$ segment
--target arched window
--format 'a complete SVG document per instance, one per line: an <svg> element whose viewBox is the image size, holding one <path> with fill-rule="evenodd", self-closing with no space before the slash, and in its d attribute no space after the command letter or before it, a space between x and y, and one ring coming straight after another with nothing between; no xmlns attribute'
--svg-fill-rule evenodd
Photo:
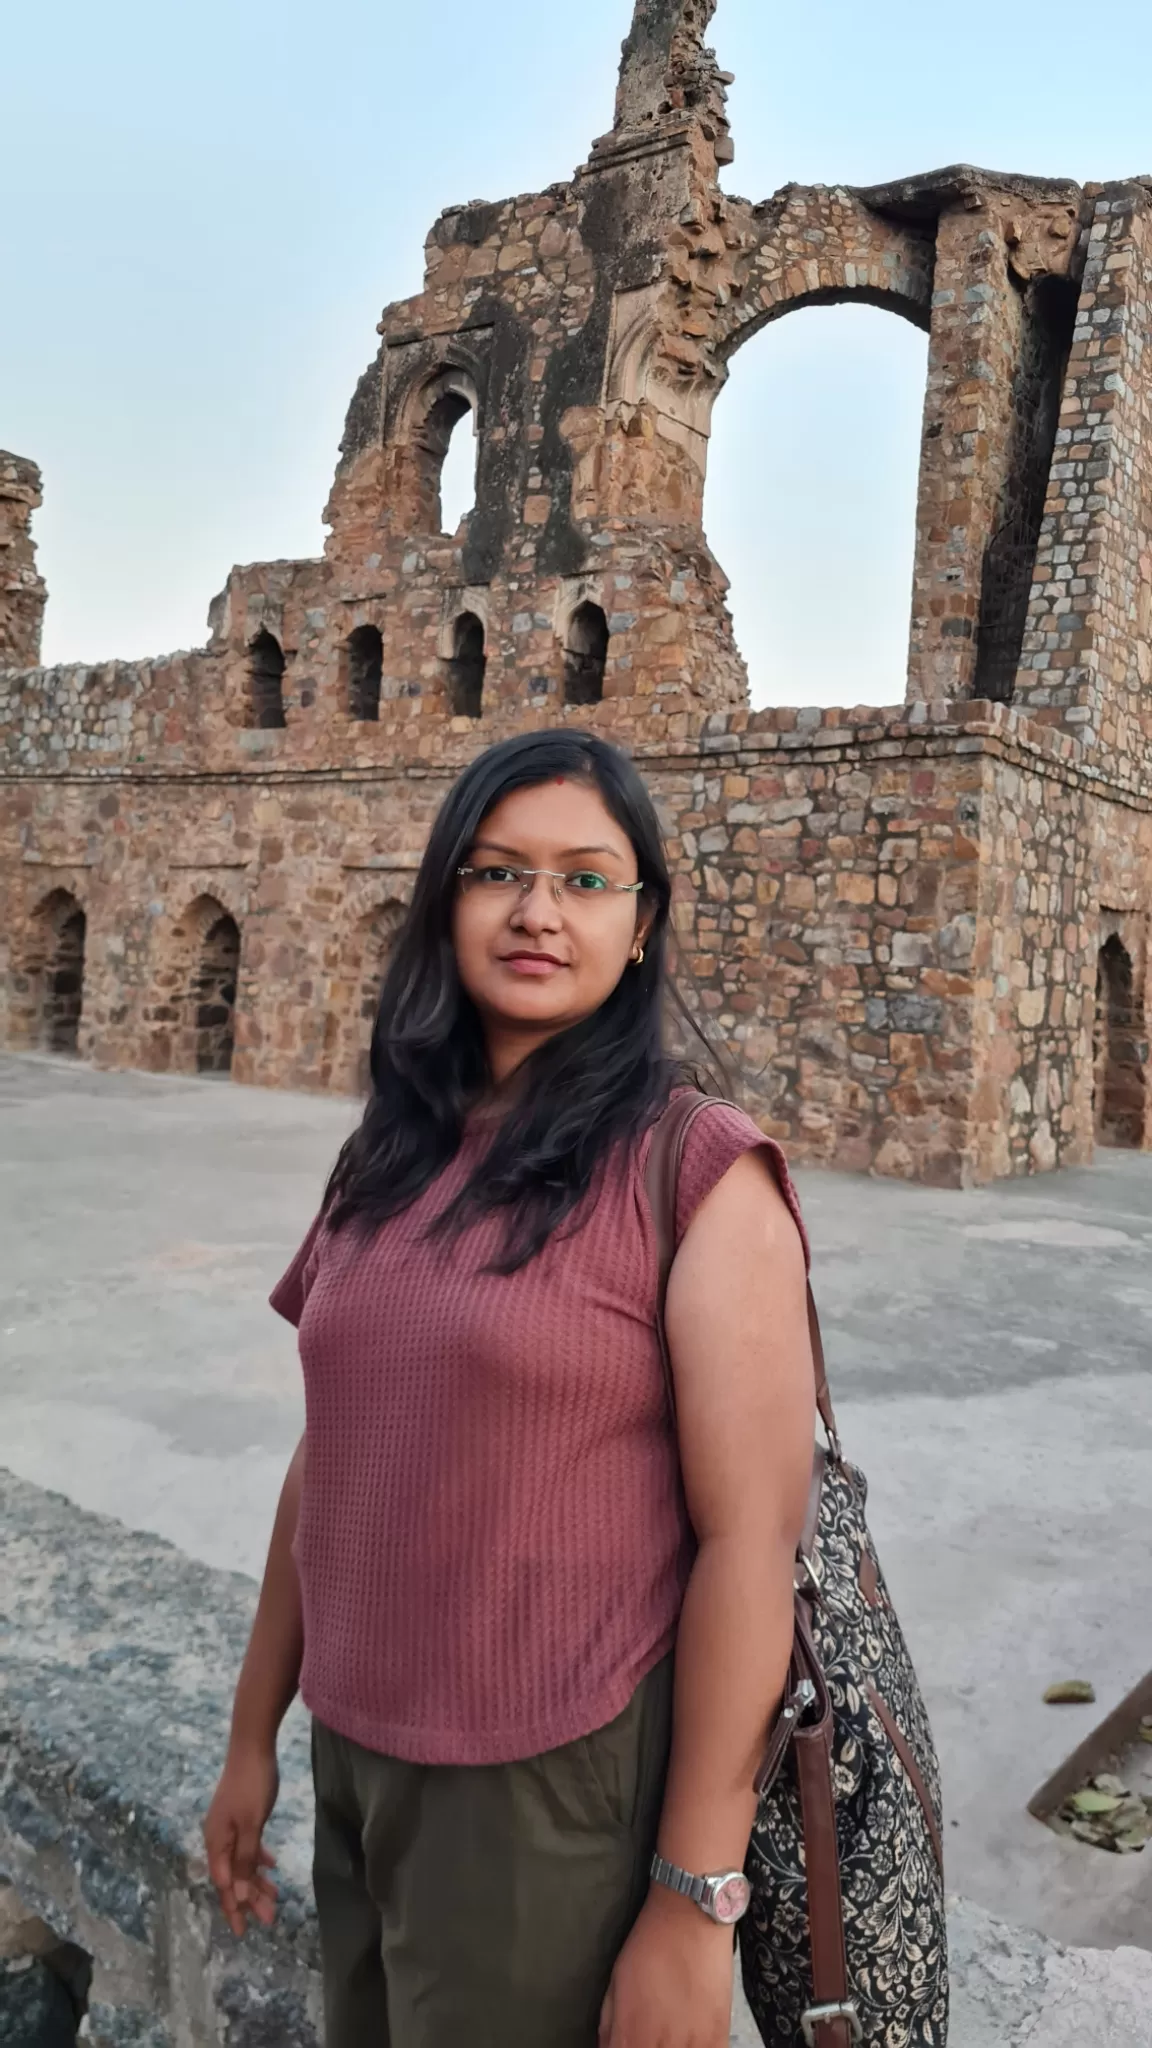
<svg viewBox="0 0 1152 2048"><path fill-rule="evenodd" d="M476 480L479 446L475 413L469 408L452 428L440 476L440 502L439 525L445 535L455 535L474 509L476 498Z"/></svg>
<svg viewBox="0 0 1152 2048"><path fill-rule="evenodd" d="M610 631L604 611L595 603L585 602L573 613L568 632L565 653L564 702L574 705L587 705L602 700Z"/></svg>
<svg viewBox="0 0 1152 2048"><path fill-rule="evenodd" d="M252 727L264 729L277 729L286 726L283 701L283 678L285 670L285 658L279 642L268 630L262 628L249 645L250 711L249 722Z"/></svg>
<svg viewBox="0 0 1152 2048"><path fill-rule="evenodd" d="M465 372L453 369L444 373L423 397L424 411L413 436L416 485L415 525L418 531L455 533L475 503L478 450L477 419L478 403L474 385Z"/></svg>
<svg viewBox="0 0 1152 2048"><path fill-rule="evenodd" d="M485 632L482 621L473 613L465 612L456 620L453 633L453 653L448 663L449 697L451 711L454 716L480 717L486 667Z"/></svg>
<svg viewBox="0 0 1152 2048"><path fill-rule="evenodd" d="M77 1052L83 1004L86 927L85 912L71 893L59 888L48 896L30 922L24 969L13 976L12 1037L14 1045L71 1056Z"/></svg>
<svg viewBox="0 0 1152 2048"><path fill-rule="evenodd" d="M240 951L240 931L233 917L225 912L207 927L201 939L190 996L194 1017L196 1071L203 1074L227 1074L231 1069L234 1046L234 1026Z"/></svg>
<svg viewBox="0 0 1152 2048"><path fill-rule="evenodd" d="M383 645L381 633L376 626L369 624L355 628L348 638L346 648L349 716L358 721L377 721L379 717L383 661Z"/></svg>
<svg viewBox="0 0 1152 2048"><path fill-rule="evenodd" d="M1095 1049L1095 1118L1097 1141L1103 1145L1138 1148L1143 1144L1145 1121L1145 1050L1140 1009L1135 992L1132 959L1119 937L1113 933L1101 949L1098 958Z"/></svg>

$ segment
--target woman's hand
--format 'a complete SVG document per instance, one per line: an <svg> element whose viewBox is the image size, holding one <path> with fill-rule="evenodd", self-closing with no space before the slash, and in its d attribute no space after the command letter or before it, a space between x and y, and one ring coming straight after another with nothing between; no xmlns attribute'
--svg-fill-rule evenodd
<svg viewBox="0 0 1152 2048"><path fill-rule="evenodd" d="M275 1749L250 1745L230 1748L222 1775L203 1825L210 1876L233 1934L239 1937L246 1933L250 1917L268 1928L275 1918L277 1889L267 1874L276 1860L262 1844L263 1830L275 1805L279 1789L279 1774Z"/></svg>
<svg viewBox="0 0 1152 2048"><path fill-rule="evenodd" d="M716 1925L692 1902L654 1888L617 1962L600 2021L599 2048L729 2048L734 1982L733 1930Z"/></svg>

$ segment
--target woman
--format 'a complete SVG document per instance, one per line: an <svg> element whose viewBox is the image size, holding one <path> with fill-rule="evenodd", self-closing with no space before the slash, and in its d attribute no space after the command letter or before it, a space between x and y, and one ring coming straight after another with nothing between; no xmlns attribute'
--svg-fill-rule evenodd
<svg viewBox="0 0 1152 2048"><path fill-rule="evenodd" d="M276 1797L276 1731L298 1684L313 1715L317 1812L315 1880L331 2048L726 2048L733 1983L733 1931L755 1806L753 1779L784 1684L791 1645L793 1562L805 1509L815 1430L802 1231L782 1158L740 1111L718 1101L693 1123L679 1180L678 1248L665 1308L680 1440L667 1413L656 1324L657 1251L642 1179L651 1132L677 1080L662 1044L670 881L652 803L629 760L596 737L562 730L498 744L462 774L435 824L384 988L372 1044L372 1099L333 1171L320 1216L272 1299L299 1329L308 1423L280 1502L257 1618L236 1697L229 1757L205 1828L212 1875L234 1932L275 1910L262 1834Z"/></svg>

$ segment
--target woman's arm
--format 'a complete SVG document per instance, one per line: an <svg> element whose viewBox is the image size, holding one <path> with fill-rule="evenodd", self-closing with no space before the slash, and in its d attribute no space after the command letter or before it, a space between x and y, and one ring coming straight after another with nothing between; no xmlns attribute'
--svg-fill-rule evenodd
<svg viewBox="0 0 1152 2048"><path fill-rule="evenodd" d="M292 1552L298 1518L305 1448L303 1438L293 1457L281 1493L255 1619L235 1695L228 1752L222 1776L204 1824L210 1874L234 1934L244 1933L249 1913L268 1925L274 1914L275 1889L265 1874L274 1861L262 1844L263 1830L276 1802L279 1784L276 1750L279 1727L297 1691L303 1651L303 1629L300 1587Z"/></svg>
<svg viewBox="0 0 1152 2048"><path fill-rule="evenodd" d="M671 1274L666 1320L677 1398L680 1451L688 1507L699 1545L678 1634L672 1754L659 1839L660 1854L698 1876L743 1868L756 1809L753 1783L784 1688L792 1645L794 1560L806 1510L813 1456L815 1405L803 1250L797 1227L762 1153L741 1157L702 1205L686 1234ZM732 1936L690 1902L655 1884L618 1966L601 2035L607 2045L727 2048L732 1988Z"/></svg>

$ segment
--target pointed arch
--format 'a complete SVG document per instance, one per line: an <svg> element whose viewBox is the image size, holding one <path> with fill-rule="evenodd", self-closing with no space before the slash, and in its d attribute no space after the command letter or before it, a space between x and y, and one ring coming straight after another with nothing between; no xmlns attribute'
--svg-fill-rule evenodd
<svg viewBox="0 0 1152 2048"><path fill-rule="evenodd" d="M229 913L223 910L202 935L190 997L194 1018L196 1072L203 1074L227 1074L231 1071L235 1039L235 1019L241 942L239 926Z"/></svg>
<svg viewBox="0 0 1152 2048"><path fill-rule="evenodd" d="M606 614L599 604L585 600L572 614L566 638L564 662L564 702L571 705L589 705L602 701L610 635Z"/></svg>
<svg viewBox="0 0 1152 2048"><path fill-rule="evenodd" d="M1102 1145L1138 1149L1143 1145L1146 1122L1146 1051L1141 1010L1130 953L1117 933L1112 933L1099 950L1097 972L1095 1050L1095 1125L1097 1142Z"/></svg>
<svg viewBox="0 0 1152 2048"><path fill-rule="evenodd" d="M363 1096L371 1089L370 1048L383 982L397 937L407 911L404 904L393 897L366 910L345 928L336 973L330 981L324 1039L323 1080L337 1092Z"/></svg>
<svg viewBox="0 0 1152 2048"><path fill-rule="evenodd" d="M471 502L475 499L475 478L478 459L480 412L477 385L470 372L454 364L445 368L416 391L407 408L407 432L411 479L408 521L413 531L435 533L445 530L445 471L450 449L454 451L470 419L473 444L470 456ZM462 477L453 475L454 497L455 531L470 509Z"/></svg>
<svg viewBox="0 0 1152 2048"><path fill-rule="evenodd" d="M13 1047L75 1056L79 1049L83 1011L87 918L83 906L71 891L63 887L52 890L34 909L26 929L23 946L18 949L10 990L10 1034Z"/></svg>
<svg viewBox="0 0 1152 2048"><path fill-rule="evenodd" d="M248 652L249 695L248 722L250 727L260 729L280 729L286 726L283 697L283 680L286 664L282 647L274 635L264 627L250 640Z"/></svg>
<svg viewBox="0 0 1152 2048"><path fill-rule="evenodd" d="M379 628L373 624L364 624L355 628L349 635L345 645L348 714L356 721L378 722L381 696L383 666L383 639Z"/></svg>
<svg viewBox="0 0 1152 2048"><path fill-rule="evenodd" d="M176 921L157 966L154 1000L149 1011L151 1065L155 1070L207 1075L230 1074L235 1049L242 939L240 920L214 895L206 893L197 896Z"/></svg>

